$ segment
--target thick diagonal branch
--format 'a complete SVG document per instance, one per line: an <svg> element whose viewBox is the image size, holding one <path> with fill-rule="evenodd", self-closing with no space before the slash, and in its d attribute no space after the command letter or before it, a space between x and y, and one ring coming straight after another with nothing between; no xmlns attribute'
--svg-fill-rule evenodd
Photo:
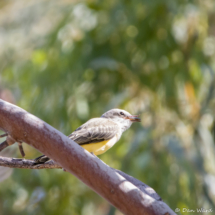
<svg viewBox="0 0 215 215"><path fill-rule="evenodd" d="M12 168L32 169L62 169L62 167L53 161L52 160L43 164L35 165L34 164L34 160L24 159L12 158L4 157L0 156L0 166L2 166ZM146 193L150 196L156 200L161 200L160 196L150 187L142 182L131 176L119 170L117 170L113 168L110 168L122 176L128 181L139 188L142 192Z"/></svg>
<svg viewBox="0 0 215 215"><path fill-rule="evenodd" d="M125 214L131 215L132 214L139 215L144 214L146 215L175 214L164 202L155 199L146 193L142 192L137 186L131 183L124 177L109 167L87 151L85 150L73 141L52 127L41 120L18 107L9 103L0 100L0 128L8 133L18 142L24 142L34 147L52 159L66 170L74 175L107 200Z"/></svg>

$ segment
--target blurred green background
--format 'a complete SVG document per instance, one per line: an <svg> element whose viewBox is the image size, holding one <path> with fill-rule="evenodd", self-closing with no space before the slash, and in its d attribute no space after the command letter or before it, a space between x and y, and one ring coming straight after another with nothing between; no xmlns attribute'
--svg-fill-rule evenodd
<svg viewBox="0 0 215 215"><path fill-rule="evenodd" d="M107 152L99 157L109 165L135 177L155 189L162 198L172 209L179 208L182 214L197 214L188 212L183 212L183 208L194 210L201 208L215 210L215 146L214 142L215 78L215 2L211 0L197 0L193 1L183 0L154 0L148 1L144 0L122 1L118 0L100 1L39 0L35 1L20 0L16 1L0 1L0 98L14 103L40 118L65 134L68 135L79 126L90 118L100 116L106 111L112 108L122 108L133 114L140 114L142 122L134 124L129 130L125 132L119 142ZM13 215L32 215L36 214L47 215L120 215L121 213L73 176L60 170L26 170L16 169L12 171L1 167L0 176L0 210L2 214ZM26 144L23 144L28 158L34 158L41 154ZM4 150L3 155L20 157L17 146Z"/></svg>

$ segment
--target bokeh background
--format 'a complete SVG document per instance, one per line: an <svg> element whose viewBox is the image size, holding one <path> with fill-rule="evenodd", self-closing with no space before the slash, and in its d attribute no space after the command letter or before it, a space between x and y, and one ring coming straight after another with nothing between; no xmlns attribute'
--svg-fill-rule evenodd
<svg viewBox="0 0 215 215"><path fill-rule="evenodd" d="M124 109L134 114L140 114L143 122L134 124L123 135L120 141L100 158L110 166L121 170L137 178L155 189L162 198L172 209L179 208L182 214L196 214L188 212L182 212L183 208L191 209L202 208L215 210L215 146L214 142L215 82L215 2L211 0L174 0L142 0L124 1L120 0L98 1L41 0L33 1L23 0L13 1L0 1L0 97L17 105L35 115L67 135L90 118L100 116L106 111L115 107ZM73 176L60 170L12 170L0 168L0 210L2 214L13 215L32 215L36 214L47 215L120 215L121 213ZM25 151L29 160L41 154L24 143ZM2 153L6 156L21 157L16 145Z"/></svg>

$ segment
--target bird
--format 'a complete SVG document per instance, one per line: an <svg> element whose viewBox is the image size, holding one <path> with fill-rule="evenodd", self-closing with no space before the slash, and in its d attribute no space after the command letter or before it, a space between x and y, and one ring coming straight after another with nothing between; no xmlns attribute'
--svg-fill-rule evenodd
<svg viewBox="0 0 215 215"><path fill-rule="evenodd" d="M142 122L138 115L132 115L128 112L124 110L120 109L111 109L103 114L100 118L93 118L89 120L78 128L68 136L71 139L88 151L95 155L99 155L105 153L109 149L120 139L123 132L127 130L131 126L133 122ZM45 155L43 155L34 159L34 165L42 164L50 160L52 160Z"/></svg>

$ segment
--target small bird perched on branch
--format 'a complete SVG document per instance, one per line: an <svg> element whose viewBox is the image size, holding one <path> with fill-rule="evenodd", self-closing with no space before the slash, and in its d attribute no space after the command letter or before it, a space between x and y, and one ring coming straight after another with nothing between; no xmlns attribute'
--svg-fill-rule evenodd
<svg viewBox="0 0 215 215"><path fill-rule="evenodd" d="M103 114L100 118L93 118L88 121L78 128L72 133L68 137L74 141L88 151L96 155L102 154L112 147L120 138L123 132L129 128L133 122L139 122L142 120L136 115L132 115L125 110L117 109L111 109ZM47 155L43 155L33 160L35 161L34 165L41 164L46 162L51 159L46 156Z"/></svg>

